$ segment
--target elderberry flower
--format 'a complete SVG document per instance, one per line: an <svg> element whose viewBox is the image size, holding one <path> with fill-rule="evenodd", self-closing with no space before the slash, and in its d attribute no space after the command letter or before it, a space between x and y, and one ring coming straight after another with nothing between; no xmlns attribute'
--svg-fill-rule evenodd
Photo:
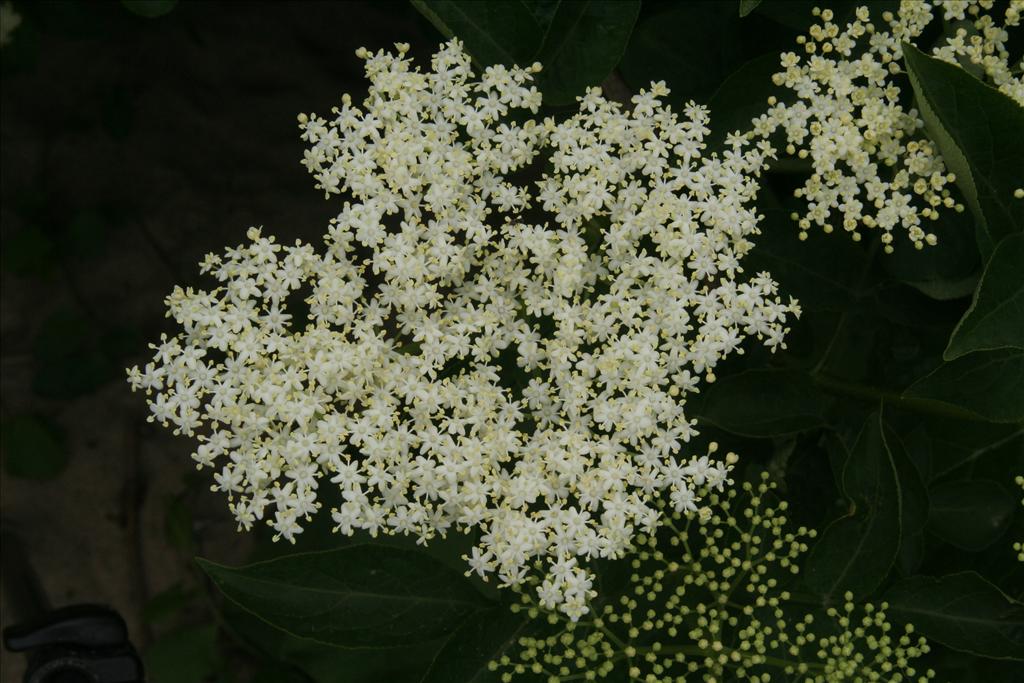
<svg viewBox="0 0 1024 683"><path fill-rule="evenodd" d="M452 529L479 533L478 545L466 559L470 572L518 586L539 566L538 596L544 605L579 619L595 594L587 560L623 556L638 533L655 531L663 514L653 501L664 490L678 512L702 509L697 487L719 491L727 482L731 463L696 456L684 446L696 432L685 402L751 336L773 350L783 346L787 317L800 314L794 301L783 302L769 273L745 274L740 264L759 228L752 204L771 146L741 142L722 157L701 155L709 114L691 103L678 115L662 102L668 91L661 83L635 96L629 111L590 89L574 115L561 122L529 118L541 103L531 68L491 66L477 79L459 41L451 41L434 56L430 73L414 68L400 44L396 53L360 51L371 86L361 106L346 95L331 117L300 115L306 166L324 193L346 198L321 247L282 245L253 228L247 243L206 258L201 267L220 282L210 291L175 290L166 302L181 331L160 341L152 364L128 371L132 387L153 393L151 419L199 440L195 462L216 469L214 489L225 492L241 529L263 520L289 541L322 505L322 489L332 486L339 501L330 511L338 531L413 535L423 543ZM288 303L295 292L310 310L304 321Z"/></svg>
<svg viewBox="0 0 1024 683"><path fill-rule="evenodd" d="M904 0L896 13L885 11L873 20L870 6L858 7L854 19L843 28L835 22L832 10L813 10L821 22L811 26L807 35L797 38L804 54L788 52L781 55L781 71L773 76L774 83L785 88L786 95L770 98L768 111L754 121L748 138L770 137L781 130L787 153L811 160L812 176L794 193L806 203L806 212L794 215L804 240L813 225L831 233L837 224L859 241L862 228L879 229L886 253L892 253L895 232L902 231L918 249L938 242L923 221L938 219L940 207L964 210L947 187L955 178L947 170L935 143L926 137L918 111L903 105L906 77L901 66L904 41L914 44L934 19L933 6L942 8L946 20L962 19L965 11L974 18L972 28L961 28L933 53L950 62L977 66L1002 91L1024 105L1022 78L1010 69L1006 27L1018 26L1022 0L1013 1L1001 26L985 11L993 8L991 0Z"/></svg>
<svg viewBox="0 0 1024 683"><path fill-rule="evenodd" d="M994 86L1024 107L1024 59L1013 66L1007 44L1009 37L1008 29L1020 26L1021 14L1024 10L1024 0L1011 0L1004 12L1001 25L997 16L990 13L994 5L993 0L943 0L940 4L943 11L943 19L947 22L958 22L954 35L946 38L933 52L934 56L953 64L959 64L983 77Z"/></svg>
<svg viewBox="0 0 1024 683"><path fill-rule="evenodd" d="M508 683L523 673L549 673L549 680L595 680L619 671L627 674L630 680L654 683L741 681L797 680L824 683L848 681L895 681L927 683L936 673L916 668L914 660L929 652L929 645L908 625L899 634L886 619L887 604L855 606L849 593L840 608L825 609L825 619L815 616L805 601L797 602L787 588L814 532L803 528L787 531L786 502L773 499L775 486L765 475L756 486L745 482L742 495L734 489L708 495L713 513L705 519L672 513L660 535L638 539L638 547L631 555L632 572L626 589L617 600L605 595L594 603L593 618L570 621L553 612L524 591L512 609L535 620L512 652L489 664Z"/></svg>

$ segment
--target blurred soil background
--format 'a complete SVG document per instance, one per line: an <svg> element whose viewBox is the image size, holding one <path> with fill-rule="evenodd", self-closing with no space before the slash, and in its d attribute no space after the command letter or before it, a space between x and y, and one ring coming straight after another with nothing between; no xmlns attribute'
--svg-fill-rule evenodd
<svg viewBox="0 0 1024 683"><path fill-rule="evenodd" d="M241 243L249 226L260 225L283 241L318 240L339 204L325 201L300 163L303 149L295 119L299 110L327 113L345 91L360 97L365 88L356 47L383 48L397 41L412 42L417 59L428 57L439 38L406 2L328 3L179 3L163 16L146 18L117 3L13 3L22 21L0 53L0 246L2 253L2 496L3 553L26 558L53 606L86 602L112 605L125 617L134 643L144 653L152 681L207 680L217 658L205 591L190 558L200 555L226 563L242 563L251 550L252 537L237 533L222 495L209 492L211 473L190 466L191 443L147 422L144 397L129 392L123 368L150 360L146 344L175 329L164 317L163 299L176 284L211 288L195 267L205 253ZM24 618L16 609L29 590L21 578L5 573L2 626ZM4 652L0 682L21 681L24 658Z"/></svg>

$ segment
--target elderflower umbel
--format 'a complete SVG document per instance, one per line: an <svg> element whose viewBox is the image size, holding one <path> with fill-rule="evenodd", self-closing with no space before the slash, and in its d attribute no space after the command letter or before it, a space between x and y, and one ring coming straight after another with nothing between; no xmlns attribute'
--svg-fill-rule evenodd
<svg viewBox="0 0 1024 683"><path fill-rule="evenodd" d="M902 68L903 42L914 43L933 20L933 4L943 8L945 20L962 19L965 10L975 19L970 39L965 28L933 52L936 56L957 64L959 59L979 66L1002 91L1021 102L1022 80L1009 69L1005 27L1018 25L1022 0L1014 0L1001 27L982 10L992 9L992 1L903 0L897 12L884 11L876 24L869 6L857 8L854 20L842 28L835 22L832 10L813 10L820 21L798 40L804 54L785 52L773 80L788 91L782 98L769 98L769 109L754 121L748 138L768 137L781 130L787 153L811 160L812 176L794 193L807 203L804 215L794 214L803 240L813 225L830 233L838 224L856 240L861 239L861 228L880 229L886 253L893 252L894 232L903 231L917 249L937 243L935 235L927 230L923 219L938 219L940 207L962 209L946 187L956 178L948 173L936 145L925 136L918 110L904 108L902 88L910 88Z"/></svg>
<svg viewBox="0 0 1024 683"><path fill-rule="evenodd" d="M709 496L714 514L685 520L672 513L668 533L640 540L631 561L633 572L623 596L594 606L594 617L573 622L536 604L527 592L513 608L536 620L544 614L550 626L545 633L517 638L515 650L488 665L508 683L521 674L547 674L549 682L604 679L614 672L626 672L630 681L665 683L702 680L706 682L796 680L820 683L874 681L927 683L936 674L916 669L914 660L930 651L927 642L906 625L902 634L894 631L885 616L886 604L855 606L849 593L840 608L826 609L827 619L816 618L786 590L787 580L797 573L797 559L808 550L804 540L816 534L803 528L787 532L786 502L771 500L775 486L765 478L755 486L745 482L742 497L733 489ZM535 634L544 627L535 621Z"/></svg>
<svg viewBox="0 0 1024 683"><path fill-rule="evenodd" d="M933 52L935 56L945 61L978 71L989 83L1024 107L1024 58L1014 67L1010 62L1010 53L1007 47L1009 36L1008 29L1019 27L1024 6L1024 0L1011 0L1005 10L1001 24L996 16L990 13L994 5L993 0L943 0L940 4L945 22L959 22L953 36L945 38Z"/></svg>
<svg viewBox="0 0 1024 683"><path fill-rule="evenodd" d="M740 143L722 157L700 155L709 114L692 103L679 116L661 102L669 91L660 83L634 97L630 112L591 89L579 102L579 112L561 123L529 118L541 102L531 77L539 68L490 67L476 80L460 43L452 40L434 56L432 72L422 73L399 53L359 51L372 86L362 106L346 96L330 118L300 115L306 165L322 191L347 197L321 248L282 245L253 228L248 243L207 258L201 266L221 283L212 291L175 290L166 303L182 331L156 345L153 363L129 371L132 387L153 392L151 419L199 439L195 462L218 469L215 489L224 491L242 528L263 520L290 541L321 505L320 487L336 486L341 501L330 511L338 531L412 534L424 542L449 530L479 531L479 542L466 559L471 571L506 585L521 585L538 560L543 572L537 592L543 604L578 619L594 593L587 560L622 556L638 532L654 532L661 518L653 499L666 489L675 511L698 511L697 486L723 487L731 464L689 454L684 445L696 431L685 402L751 336L773 349L782 346L787 316L800 314L795 302L782 302L768 273L745 275L740 265L759 226L751 205L770 146ZM295 320L287 301L297 291L309 305L308 320Z"/></svg>

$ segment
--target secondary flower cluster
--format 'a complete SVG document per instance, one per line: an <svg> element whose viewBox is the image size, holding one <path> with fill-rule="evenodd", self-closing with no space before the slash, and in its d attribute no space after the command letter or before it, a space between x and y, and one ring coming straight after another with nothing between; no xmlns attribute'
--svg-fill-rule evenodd
<svg viewBox="0 0 1024 683"><path fill-rule="evenodd" d="M750 336L774 349L783 345L787 316L800 314L795 302L782 302L768 273L745 276L740 264L759 228L752 204L770 147L739 142L723 156L701 156L708 114L692 103L679 115L661 102L668 92L660 83L634 97L629 112L592 89L580 100L578 113L560 123L529 118L541 102L531 77L539 68L489 67L477 81L459 41L450 42L434 56L431 73L413 69L401 44L397 54L360 52L371 86L363 106L346 97L330 118L301 115L306 165L322 190L348 198L319 249L303 244L283 246L252 228L248 243L206 258L201 267L221 284L211 291L175 290L166 303L182 331L156 345L153 363L128 371L132 387L152 392L152 419L200 440L194 460L219 470L215 476L242 528L263 520L290 541L321 505L320 487L335 486L341 501L331 512L339 532L409 533L425 541L453 529L480 532L469 569L508 585L522 584L534 565L546 567L538 592L543 604L578 619L593 594L587 559L621 557L639 532L654 532L662 516L653 499L665 491L675 512L696 512L699 487L721 488L735 456L719 461L692 454L683 446L695 432L685 401Z"/></svg>
<svg viewBox="0 0 1024 683"><path fill-rule="evenodd" d="M943 0L940 4L943 11L943 19L957 26L953 37L946 37L934 51L934 56L954 64L959 64L983 77L1005 94L1024 107L1024 59L1013 67L1007 44L1010 38L1008 29L1020 26L1021 16L1024 11L1024 0L1011 0L1006 7L1001 23L996 16L990 13L994 5L994 0Z"/></svg>
<svg viewBox="0 0 1024 683"><path fill-rule="evenodd" d="M942 8L945 21L963 20L965 12L974 19L970 28L963 27L934 52L938 57L981 69L1002 91L1021 102L1024 85L1008 66L1006 27L1017 25L1024 2L1013 0L1001 26L985 10L992 9L992 0L904 0L896 13L884 11L876 24L868 7L857 8L854 20L843 27L835 22L832 10L813 10L819 21L798 39L804 54L784 53L774 82L788 91L778 98L770 98L768 111L754 121L749 137L769 137L781 130L787 152L811 161L813 175L794 193L806 202L807 211L795 216L803 239L814 225L830 233L839 224L858 241L861 228L880 229L886 252L893 252L894 232L903 231L917 249L936 243L936 237L926 229L925 220L938 219L940 207L963 209L952 197L948 185L955 179L946 169L936 145L925 136L918 112L903 105L909 85L902 70L903 42L915 43L934 19L933 6Z"/></svg>
<svg viewBox="0 0 1024 683"><path fill-rule="evenodd" d="M928 682L935 672L917 670L914 660L930 651L927 642L906 625L902 634L894 632L885 615L887 604L855 606L849 593L840 608L826 609L827 619L816 618L785 589L787 578L797 573L798 561L814 532L803 528L787 531L786 503L769 500L775 487L766 477L755 486L745 482L743 495L733 489L709 496L714 514L689 520L672 515L668 539L645 538L634 555L628 588L618 601L607 601L591 618L572 623L538 606L527 593L513 608L536 619L546 613L552 627L547 635L520 637L515 652L490 663L491 671L501 671L505 683L522 674L545 674L551 683L567 680L596 680L624 670L632 682L675 683L682 680L767 682L780 679L833 683L844 681Z"/></svg>

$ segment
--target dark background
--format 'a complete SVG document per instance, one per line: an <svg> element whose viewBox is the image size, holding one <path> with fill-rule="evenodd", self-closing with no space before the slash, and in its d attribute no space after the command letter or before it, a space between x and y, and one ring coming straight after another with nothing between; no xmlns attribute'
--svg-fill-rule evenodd
<svg viewBox="0 0 1024 683"><path fill-rule="evenodd" d="M396 41L411 42L423 58L441 39L406 2L181 3L157 19L138 16L118 3L13 3L24 19L0 54L2 72L0 108L0 245L2 252L3 551L5 558L3 627L21 619L27 586L9 565L26 558L53 606L87 601L111 604L126 618L134 642L160 668L161 642L184 623L208 620L194 591L193 554L234 562L245 560L252 538L236 532L222 496L209 493L209 472L197 473L189 463L190 443L146 422L145 397L129 392L123 368L149 360L146 344L173 328L164 318L163 299L176 284L207 286L195 266L205 253L243 242L247 227L259 224L282 240L318 239L339 207L318 192L300 162L303 150L295 117L301 111L328 112L345 91L358 98L365 89L357 47L386 48ZM1 681L20 681L22 657L3 653Z"/></svg>

